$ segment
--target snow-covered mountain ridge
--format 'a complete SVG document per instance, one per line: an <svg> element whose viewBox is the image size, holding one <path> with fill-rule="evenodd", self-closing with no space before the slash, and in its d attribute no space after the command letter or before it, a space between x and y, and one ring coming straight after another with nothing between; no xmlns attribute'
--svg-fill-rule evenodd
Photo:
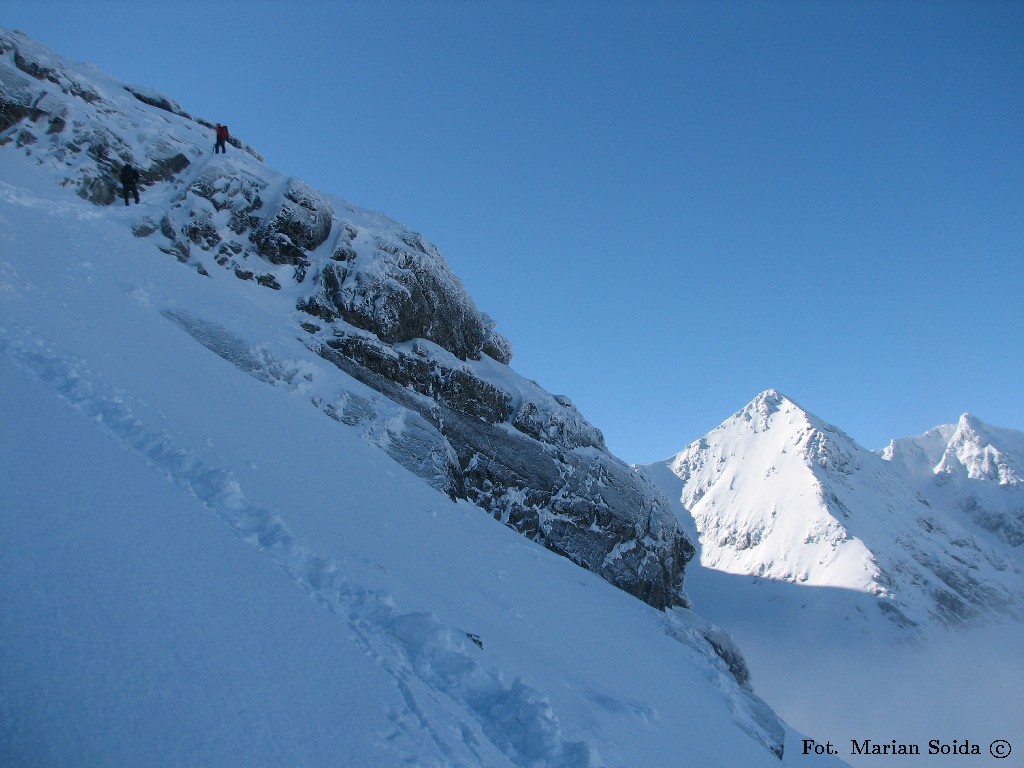
<svg viewBox="0 0 1024 768"><path fill-rule="evenodd" d="M895 440L882 452L866 451L842 431L800 408L791 398L767 390L725 422L669 460L647 467L645 471L681 504L699 536L701 565L717 570L815 586L836 587L872 594L885 615L907 629L935 622L952 626L994 615L1024 616L1024 564L1021 559L1024 525L1024 486L1021 482L1024 434L988 426L966 414L957 424L939 427L920 437Z"/></svg>
<svg viewBox="0 0 1024 768"><path fill-rule="evenodd" d="M895 439L879 453L886 460L900 466L913 478L922 494L931 503L962 511L979 526L997 535L1016 549L1024 544L1024 433L988 425L969 414L963 414L957 424L941 425L920 436Z"/></svg>
<svg viewBox="0 0 1024 768"><path fill-rule="evenodd" d="M147 88L121 83L91 67L66 60L19 33L0 33L0 146L29 156L42 174L114 215L138 237L177 260L199 280L234 281L239 291L277 294L254 299L280 315L282 330L365 386L309 397L329 417L357 429L371 442L450 497L470 500L510 526L657 607L684 604L683 571L694 550L662 496L607 450L600 431L588 423L566 397L552 395L508 368L512 346L476 306L435 245L384 216L321 193L267 166L258 152L235 137L227 154L213 155L211 122L192 117L170 97ZM164 316L217 354L261 380L303 391L306 372L260 348L265 341L227 330L219 319L165 307ZM140 168L143 204L120 212L117 177L125 162Z"/></svg>

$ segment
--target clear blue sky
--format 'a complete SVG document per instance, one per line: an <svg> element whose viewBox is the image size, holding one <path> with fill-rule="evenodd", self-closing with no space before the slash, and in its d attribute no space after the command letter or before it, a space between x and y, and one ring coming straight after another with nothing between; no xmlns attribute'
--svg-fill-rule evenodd
<svg viewBox="0 0 1024 768"><path fill-rule="evenodd" d="M4 0L0 26L23 31L71 58L92 62L119 78L164 91L196 115L228 123L234 133L261 150L271 165L358 204L385 212L436 242L479 305L514 343L516 370L573 399L622 459L642 463L664 458L701 436L766 388L777 388L872 449L971 412L989 423L1024 430L1024 2L615 2L598 0L474 2L51 2Z"/></svg>

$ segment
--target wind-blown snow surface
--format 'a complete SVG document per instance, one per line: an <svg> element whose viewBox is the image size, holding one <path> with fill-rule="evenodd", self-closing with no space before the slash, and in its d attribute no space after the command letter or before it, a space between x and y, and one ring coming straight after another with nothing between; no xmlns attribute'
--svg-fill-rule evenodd
<svg viewBox="0 0 1024 768"><path fill-rule="evenodd" d="M1023 434L991 427L970 416L916 438L897 439L882 453L865 450L842 432L776 391L768 391L671 459L641 468L673 500L680 518L699 543L700 559L687 570L687 587L697 610L731 633L746 653L758 691L790 722L819 740L844 744L843 757L858 764L845 748L850 739L926 743L932 738L970 740L986 745L996 738L1019 740L1024 697L1019 685L1024 664L1024 561L1019 533L1024 514L1024 485L1020 484ZM928 765L960 765L956 758L923 755Z"/></svg>
<svg viewBox="0 0 1024 768"><path fill-rule="evenodd" d="M372 446L373 436L328 418L311 402L369 391L296 341L290 326L271 319L287 315L289 297L231 277L203 276L131 235L138 209L96 206L57 186L21 153L0 150L0 391L4 404L0 440L0 638L0 763L6 766L677 766L775 766L783 727L760 701L739 684L705 639L707 624L686 610L658 611L519 535L466 502L455 502ZM181 318L190 318L251 364L249 374L183 331ZM793 734L787 730L787 765L800 765Z"/></svg>

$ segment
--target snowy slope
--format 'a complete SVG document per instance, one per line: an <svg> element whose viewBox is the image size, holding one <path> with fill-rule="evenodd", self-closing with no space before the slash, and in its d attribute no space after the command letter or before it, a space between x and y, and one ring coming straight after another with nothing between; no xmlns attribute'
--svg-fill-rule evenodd
<svg viewBox="0 0 1024 768"><path fill-rule="evenodd" d="M161 218L170 200L147 188L141 207L101 206L56 183L54 167L14 140L0 148L0 528L0 764L7 766L617 766L801 766L795 735L749 690L740 658L728 639L687 609L657 610L449 494L381 449L417 426L409 413L319 355L291 319L296 295L219 272L213 255L180 261L133 232L145 215ZM330 418L326 405L372 404L372 420ZM238 169L258 158L238 155Z"/></svg>

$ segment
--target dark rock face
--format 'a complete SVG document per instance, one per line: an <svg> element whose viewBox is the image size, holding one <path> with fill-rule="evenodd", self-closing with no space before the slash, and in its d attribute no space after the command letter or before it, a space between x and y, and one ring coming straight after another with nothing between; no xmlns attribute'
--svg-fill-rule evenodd
<svg viewBox="0 0 1024 768"><path fill-rule="evenodd" d="M329 205L304 183L296 179L290 179L277 209L260 229L254 232L251 238L260 256L275 264L307 264L306 252L315 250L326 241L331 231L333 211Z"/></svg>
<svg viewBox="0 0 1024 768"><path fill-rule="evenodd" d="M488 315L484 314L483 319L484 330L483 353L496 360L507 365L510 363L513 355L512 346L505 337L500 334L495 330L496 324Z"/></svg>
<svg viewBox="0 0 1024 768"><path fill-rule="evenodd" d="M26 118L30 118L33 114L31 93L29 89L30 82L25 78L7 69L0 69L0 131L5 131Z"/></svg>
<svg viewBox="0 0 1024 768"><path fill-rule="evenodd" d="M433 341L461 359L478 359L485 351L485 339L491 339L487 347L506 362L511 358L511 349L493 329L485 331L485 320L458 280L448 270L436 248L410 232L398 232L396 237L373 236L370 248L361 253L352 247L352 239L360 232L351 226L346 228L329 265L324 266L320 276L321 288L302 305L304 310L329 322L339 318L359 328L369 330L387 343L397 343L419 338Z"/></svg>
<svg viewBox="0 0 1024 768"><path fill-rule="evenodd" d="M180 175L191 163L183 150L173 142L163 139L158 139L149 148L147 152L148 163L141 173L143 183L151 185L160 182L171 181Z"/></svg>
<svg viewBox="0 0 1024 768"><path fill-rule="evenodd" d="M444 486L453 497L468 499L509 526L647 602L660 608L686 603L681 589L685 565L695 554L694 546L680 531L663 498L635 472L603 451L603 437L580 417L568 401L516 402L509 393L464 369L447 365L436 357L420 357L360 336L345 334L330 339L317 347L317 352L354 377L416 413L435 428L458 461L447 466ZM511 431L520 423L529 425L533 433ZM576 451L580 447L600 450Z"/></svg>
<svg viewBox="0 0 1024 768"><path fill-rule="evenodd" d="M434 359L414 354L406 354L363 335L343 334L326 341L326 347L365 369L424 395L439 404L474 418L494 423L506 421L512 413L512 398L508 393L465 370L445 366ZM326 359L337 360L337 356L326 352L320 352Z"/></svg>
<svg viewBox="0 0 1024 768"><path fill-rule="evenodd" d="M213 156L212 124L189 115L171 99L149 89L104 81L99 89L76 78L61 59L20 35L0 34L0 146L10 143L58 169L58 180L98 206L118 201L120 169L128 162L139 168L146 214L131 225L132 232L210 280L230 274L247 284L239 289L287 292L296 310L295 328L309 347L360 383L331 403L316 403L326 415L354 428L373 428L374 441L402 465L452 497L471 501L505 524L660 609L685 602L681 578L695 548L679 528L664 498L643 478L608 453L601 432L586 421L567 398L552 396L507 368L513 348L475 304L438 249L420 235L383 216L319 194L304 183L267 168L256 151L233 139L244 152ZM261 381L278 382L279 368L246 350L242 341L205 322L179 313L166 315L198 341Z"/></svg>
<svg viewBox="0 0 1024 768"><path fill-rule="evenodd" d="M177 103L165 95L150 89L142 88L136 86L126 85L125 90L140 101L146 104L171 113L189 117L181 108Z"/></svg>

